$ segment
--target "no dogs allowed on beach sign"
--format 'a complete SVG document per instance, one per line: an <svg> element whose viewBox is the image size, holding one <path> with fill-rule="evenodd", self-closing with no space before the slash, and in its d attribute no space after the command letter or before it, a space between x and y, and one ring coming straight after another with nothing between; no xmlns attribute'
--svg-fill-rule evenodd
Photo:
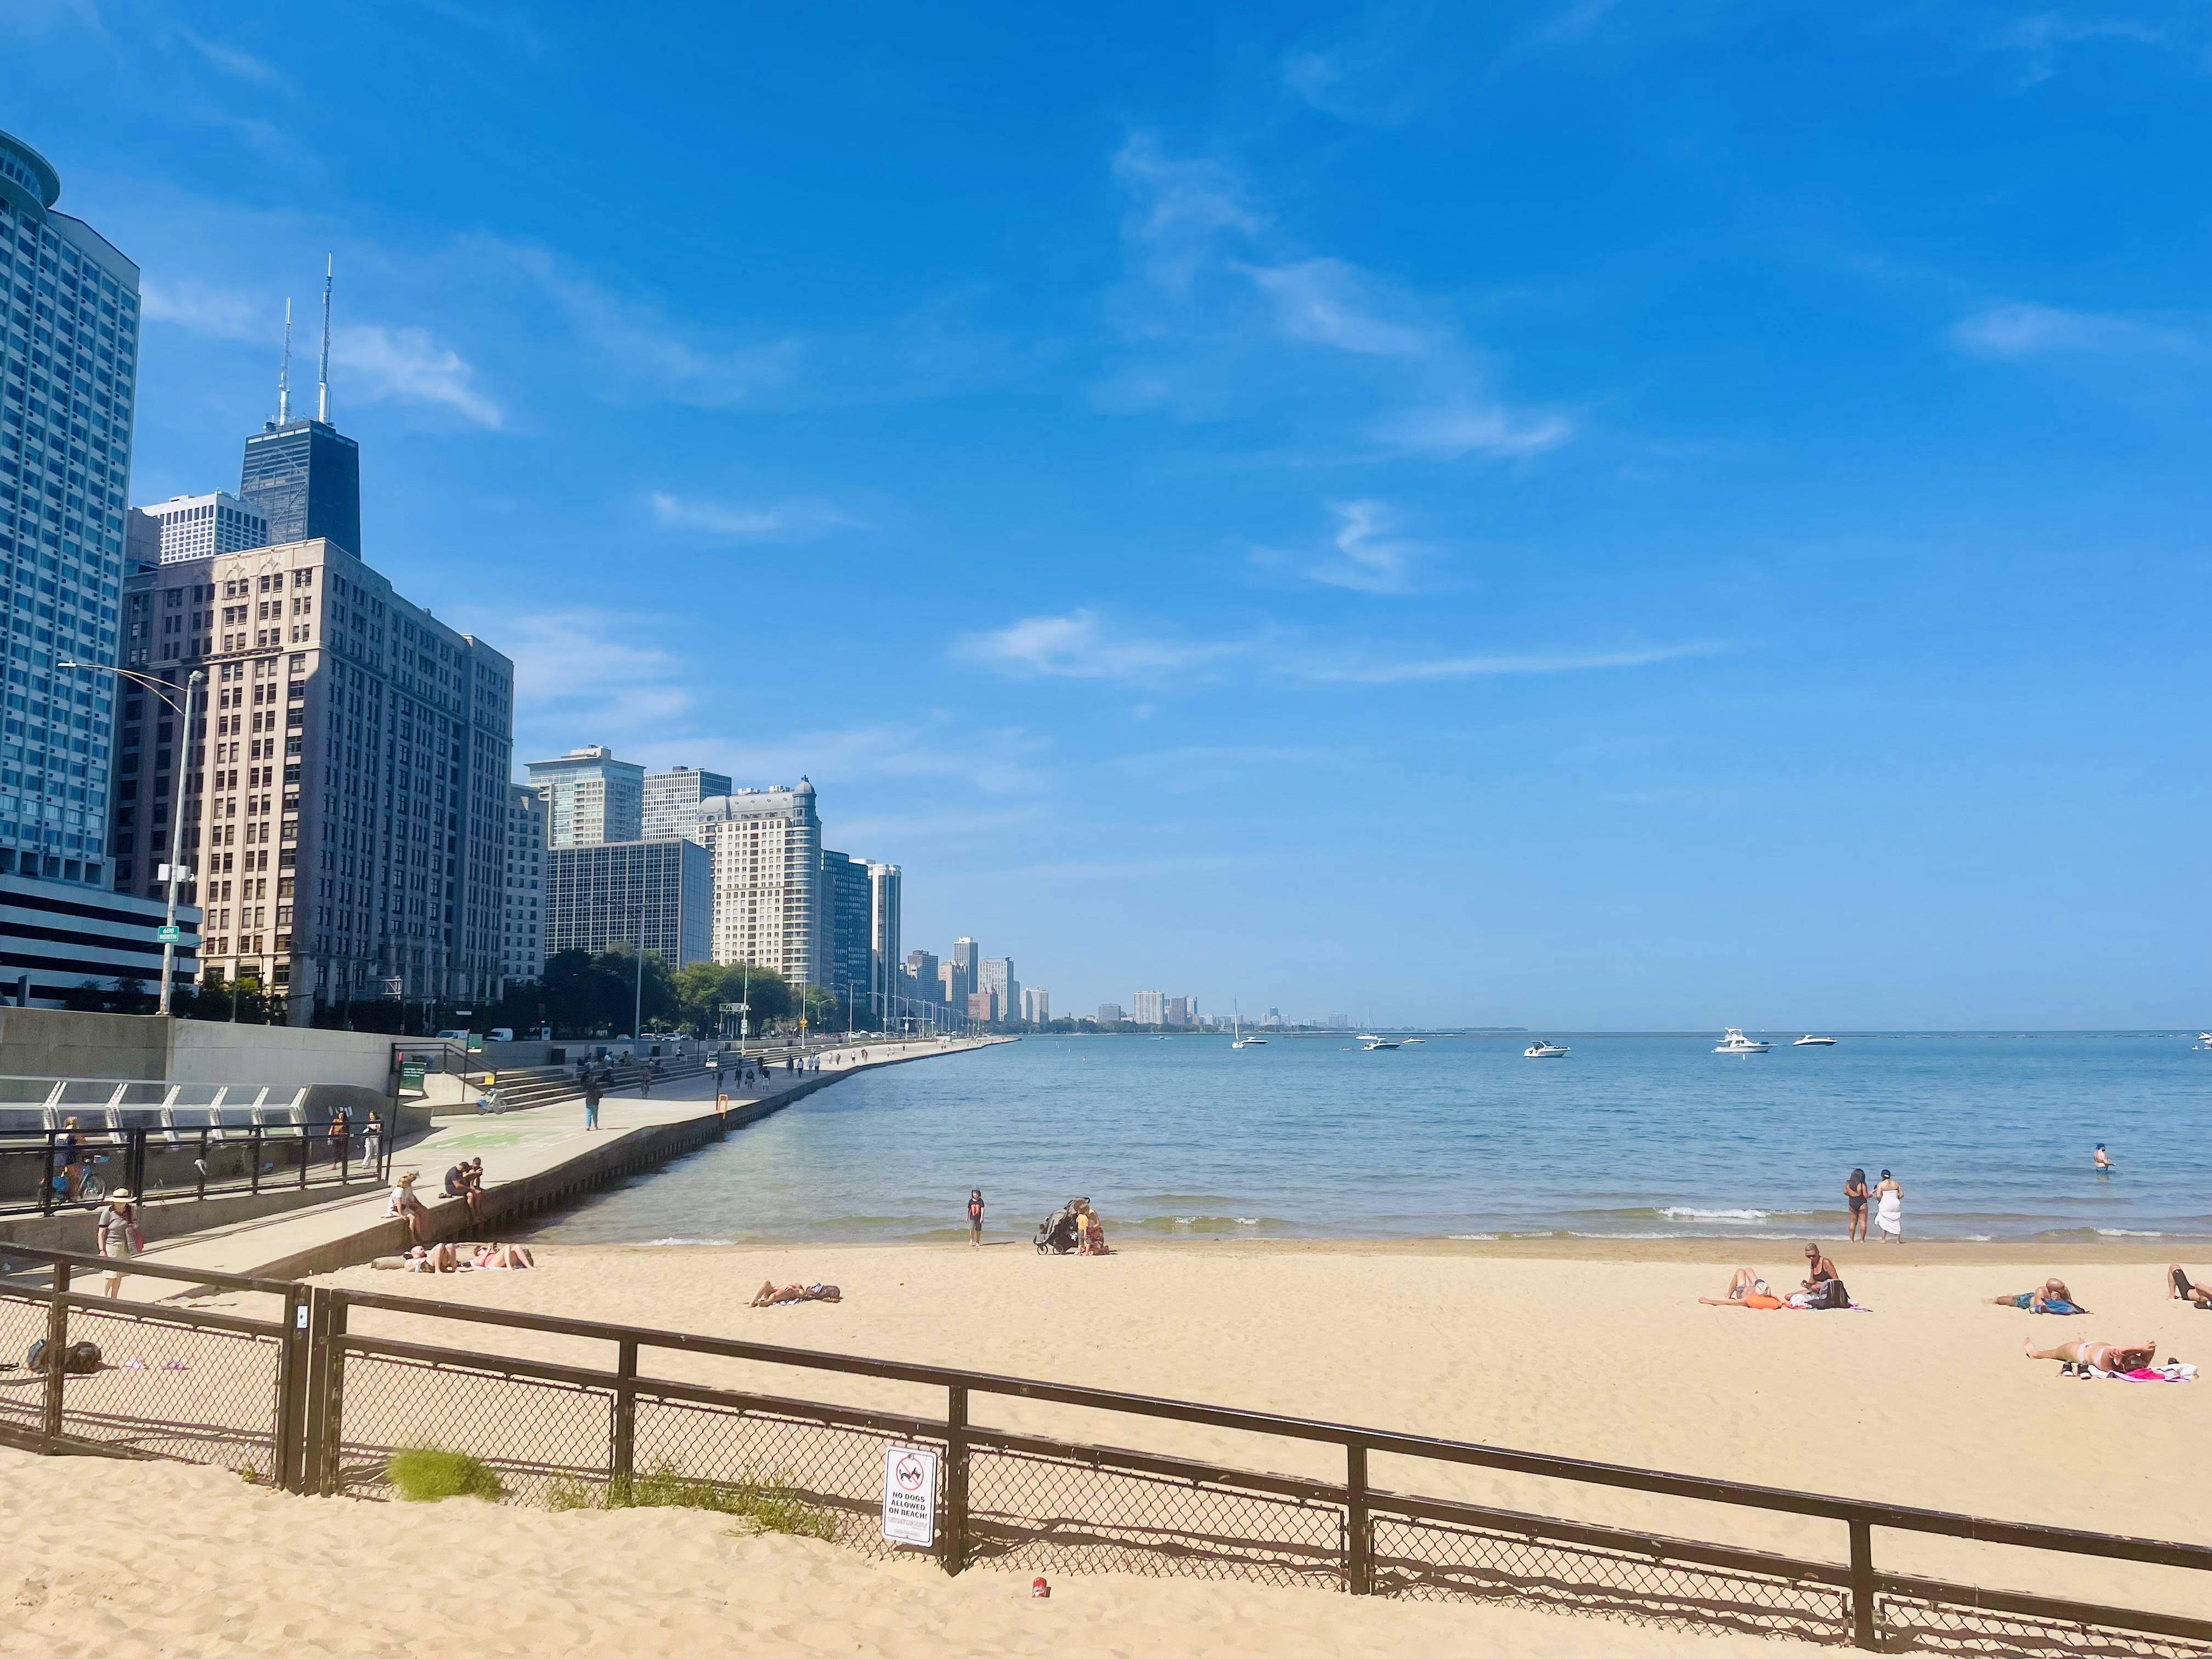
<svg viewBox="0 0 2212 1659"><path fill-rule="evenodd" d="M928 1547L933 1546L939 1471L939 1454L933 1450L891 1445L884 1449L881 1535L887 1540Z"/></svg>

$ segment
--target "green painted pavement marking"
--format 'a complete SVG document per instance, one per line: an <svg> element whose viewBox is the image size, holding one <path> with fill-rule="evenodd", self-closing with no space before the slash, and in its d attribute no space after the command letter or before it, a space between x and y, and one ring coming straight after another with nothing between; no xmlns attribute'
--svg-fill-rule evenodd
<svg viewBox="0 0 2212 1659"><path fill-rule="evenodd" d="M545 1140L555 1137L538 1132L508 1130L505 1131L476 1131L440 1139L437 1144L441 1148L476 1150L512 1147Z"/></svg>

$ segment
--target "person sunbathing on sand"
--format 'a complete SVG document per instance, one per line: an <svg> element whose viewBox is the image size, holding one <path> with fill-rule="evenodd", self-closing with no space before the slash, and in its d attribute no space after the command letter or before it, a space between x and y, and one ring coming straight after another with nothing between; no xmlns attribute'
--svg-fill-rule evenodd
<svg viewBox="0 0 2212 1659"><path fill-rule="evenodd" d="M2038 1289L2014 1295L2002 1295L1991 1299L1993 1305L2007 1306L2038 1313L2085 1313L2089 1311L2079 1306L2063 1281L2053 1276Z"/></svg>
<svg viewBox="0 0 2212 1659"><path fill-rule="evenodd" d="M2154 1340L2124 1344L2082 1340L2066 1341L2047 1350L2036 1350L2030 1337L2024 1344L2024 1355L2032 1359L2055 1359L2108 1373L2120 1374L2149 1367L2155 1356L2157 1344Z"/></svg>
<svg viewBox="0 0 2212 1659"><path fill-rule="evenodd" d="M1765 1280L1748 1266L1735 1270L1725 1298L1699 1297L1701 1304L1722 1307L1741 1307L1763 1310L1778 1310L1785 1305L1783 1299L1771 1294Z"/></svg>
<svg viewBox="0 0 2212 1659"><path fill-rule="evenodd" d="M795 1283L779 1287L768 1279L749 1304L757 1307L776 1305L810 1301L840 1302L842 1294L837 1285L817 1283L803 1286Z"/></svg>
<svg viewBox="0 0 2212 1659"><path fill-rule="evenodd" d="M2180 1264L2171 1264L2167 1270L2167 1300L2177 1297L2191 1303L2200 1310L2212 1310L2212 1285L2192 1284Z"/></svg>
<svg viewBox="0 0 2212 1659"><path fill-rule="evenodd" d="M495 1243L479 1247L475 1254L474 1266L480 1270L535 1268L534 1256L526 1245Z"/></svg>
<svg viewBox="0 0 2212 1659"><path fill-rule="evenodd" d="M417 1246L410 1250L404 1258L405 1271L419 1273L453 1273L462 1269L458 1255L451 1243L441 1243L426 1247Z"/></svg>

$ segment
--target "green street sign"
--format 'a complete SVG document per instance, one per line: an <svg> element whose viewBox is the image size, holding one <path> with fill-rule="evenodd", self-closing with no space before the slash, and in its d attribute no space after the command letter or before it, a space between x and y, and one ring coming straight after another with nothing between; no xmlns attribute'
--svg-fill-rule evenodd
<svg viewBox="0 0 2212 1659"><path fill-rule="evenodd" d="M400 1068L400 1089L403 1093L411 1091L419 1093L422 1091L426 1068L425 1061L418 1060L403 1060Z"/></svg>
<svg viewBox="0 0 2212 1659"><path fill-rule="evenodd" d="M163 925L157 929L156 938L159 942L172 944L179 942L182 936L182 931L179 927L173 925Z"/></svg>

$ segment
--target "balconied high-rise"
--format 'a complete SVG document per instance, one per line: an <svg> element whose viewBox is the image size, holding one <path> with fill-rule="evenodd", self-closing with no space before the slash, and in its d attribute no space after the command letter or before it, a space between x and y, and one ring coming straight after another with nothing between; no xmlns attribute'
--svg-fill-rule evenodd
<svg viewBox="0 0 2212 1659"><path fill-rule="evenodd" d="M616 760L612 750L603 745L586 745L553 760L530 762L527 768L532 784L544 792L549 807L549 848L561 848L641 840L644 769L641 765Z"/></svg>
<svg viewBox="0 0 2212 1659"><path fill-rule="evenodd" d="M732 780L725 775L678 765L667 772L646 774L642 779L641 839L696 839L697 809L702 801L732 793Z"/></svg>
<svg viewBox="0 0 2212 1659"><path fill-rule="evenodd" d="M1164 1006L1167 998L1163 991L1137 991L1133 997L1132 1020L1139 1025L1154 1026L1164 1024Z"/></svg>
<svg viewBox="0 0 2212 1659"><path fill-rule="evenodd" d="M507 789L504 902L501 946L501 975L510 981L534 981L543 977L545 953L544 884L547 867L546 805L540 792L526 785L509 785Z"/></svg>
<svg viewBox="0 0 2212 1659"><path fill-rule="evenodd" d="M163 565L132 576L127 596L125 653L131 666L175 682L194 667L207 673L204 711L171 759L165 710L141 708L134 692L124 712L113 827L117 890L159 893L154 869L167 855L168 801L181 796L185 857L204 913L202 959L210 981L244 977L286 995L290 1023L306 1023L316 1006L398 991L407 998L490 999L500 988L505 912L506 793L512 762L513 666L502 654L397 595L388 580L333 543L318 539Z"/></svg>
<svg viewBox="0 0 2212 1659"><path fill-rule="evenodd" d="M751 963L774 968L794 987L829 983L830 939L823 913L823 849L814 787L804 776L796 786L739 790L707 800L697 809L698 840L713 857L713 960L722 964Z"/></svg>
<svg viewBox="0 0 2212 1659"><path fill-rule="evenodd" d="M106 666L116 664L139 325L139 268L84 222L53 210L61 189L57 171L27 144L0 132L0 587L6 657L4 733L0 733L0 873L105 886L112 737L119 684L110 674L56 668L64 659Z"/></svg>
<svg viewBox="0 0 2212 1659"><path fill-rule="evenodd" d="M888 1021L895 1011L891 998L908 994L899 981L902 900L902 870L895 864L872 862L867 866L871 894L870 925L871 990L877 1010Z"/></svg>

